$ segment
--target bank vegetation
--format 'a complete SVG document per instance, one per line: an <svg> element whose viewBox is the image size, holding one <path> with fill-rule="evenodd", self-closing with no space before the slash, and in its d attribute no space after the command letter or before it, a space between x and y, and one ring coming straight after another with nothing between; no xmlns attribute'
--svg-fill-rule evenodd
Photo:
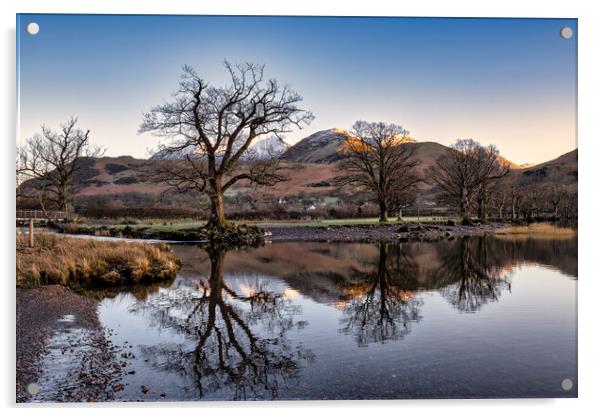
<svg viewBox="0 0 602 416"><path fill-rule="evenodd" d="M56 284L71 287L102 287L168 281L174 279L180 264L167 245L120 241L103 241L62 236L49 233L36 234L34 248L27 247L27 236L17 235L16 281L17 287L37 287L45 285Z"/></svg>

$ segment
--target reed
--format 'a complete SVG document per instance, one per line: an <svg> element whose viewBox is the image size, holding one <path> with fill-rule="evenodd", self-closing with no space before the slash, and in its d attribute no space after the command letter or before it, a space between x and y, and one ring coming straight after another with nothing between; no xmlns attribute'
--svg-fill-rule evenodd
<svg viewBox="0 0 602 416"><path fill-rule="evenodd" d="M558 227L547 223L537 223L526 226L512 226L503 228L496 231L497 236L519 237L540 238L571 238L575 237L577 233L574 229L562 227Z"/></svg>
<svg viewBox="0 0 602 416"><path fill-rule="evenodd" d="M179 261L172 253L167 245L119 241L103 241L68 237L46 233L36 235L34 248L27 248L26 236L17 235L16 282L18 287L35 287L51 284L58 284L71 287L94 287L113 286L166 281L174 278L180 265Z"/></svg>

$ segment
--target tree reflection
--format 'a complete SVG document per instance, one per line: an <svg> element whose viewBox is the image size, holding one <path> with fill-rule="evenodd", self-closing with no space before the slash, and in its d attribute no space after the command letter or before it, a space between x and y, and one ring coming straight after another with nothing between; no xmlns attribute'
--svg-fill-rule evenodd
<svg viewBox="0 0 602 416"><path fill-rule="evenodd" d="M494 241L484 237L479 238L471 237L465 237L453 242L444 247L445 251L441 254L442 266L435 273L434 279L439 287L442 295L456 308L462 312L476 312L484 305L490 302L498 300L504 290L511 290L511 284L507 279L508 271L504 266L504 261L499 259L492 248L490 243Z"/></svg>
<svg viewBox="0 0 602 416"><path fill-rule="evenodd" d="M287 339L287 332L294 327L302 328L306 323L294 319L300 312L284 294L271 292L266 284L256 280L254 284L239 288L230 287L224 279L225 250L211 247L206 249L210 259L211 269L209 278L199 280L196 290L187 290L177 294L166 292L154 298L152 302L140 303L138 307L151 314L161 327L174 329L193 340L193 347L163 345L143 348L143 353L158 367L171 372L177 371L192 380L200 398L209 393L220 391L220 396L236 399L261 399L277 397L279 389L298 374L301 364L312 360L312 353L300 345L294 345Z"/></svg>
<svg viewBox="0 0 602 416"><path fill-rule="evenodd" d="M348 296L342 304L344 318L340 321L343 325L342 332L353 334L359 346L365 346L372 342L384 342L388 340L399 340L410 331L410 323L420 320L419 308L422 302L414 297L419 284L416 279L416 265L411 258L403 254L401 246L380 242L379 247L379 256L375 271L371 273L362 275L362 281L346 285L343 289Z"/></svg>

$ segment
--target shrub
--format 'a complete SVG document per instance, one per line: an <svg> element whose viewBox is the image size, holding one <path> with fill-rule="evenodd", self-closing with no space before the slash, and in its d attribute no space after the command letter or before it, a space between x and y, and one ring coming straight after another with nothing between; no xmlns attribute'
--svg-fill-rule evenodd
<svg viewBox="0 0 602 416"><path fill-rule="evenodd" d="M121 164L113 163L108 163L105 165L105 169L108 173L113 174L114 174L130 169L126 166Z"/></svg>
<svg viewBox="0 0 602 416"><path fill-rule="evenodd" d="M132 184L136 183L141 182L138 178L129 176L125 176L127 177L122 177L115 180L114 183L120 185L125 185Z"/></svg>

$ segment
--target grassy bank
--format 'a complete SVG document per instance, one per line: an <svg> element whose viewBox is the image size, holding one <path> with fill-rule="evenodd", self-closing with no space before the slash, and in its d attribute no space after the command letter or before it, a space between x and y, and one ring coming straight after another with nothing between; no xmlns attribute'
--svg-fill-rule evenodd
<svg viewBox="0 0 602 416"><path fill-rule="evenodd" d="M503 228L496 231L496 235L502 237L525 238L555 239L572 238L577 235L577 231L570 228L559 227L546 223L537 223L526 226L512 226Z"/></svg>
<svg viewBox="0 0 602 416"><path fill-rule="evenodd" d="M51 284L56 284L72 287L100 287L166 281L174 278L179 267L179 262L166 245L158 244L133 243L117 241L99 241L65 237L52 234L38 234L35 239L35 248L26 247L26 236L21 235L17 236L16 281L18 287L36 287Z"/></svg>

